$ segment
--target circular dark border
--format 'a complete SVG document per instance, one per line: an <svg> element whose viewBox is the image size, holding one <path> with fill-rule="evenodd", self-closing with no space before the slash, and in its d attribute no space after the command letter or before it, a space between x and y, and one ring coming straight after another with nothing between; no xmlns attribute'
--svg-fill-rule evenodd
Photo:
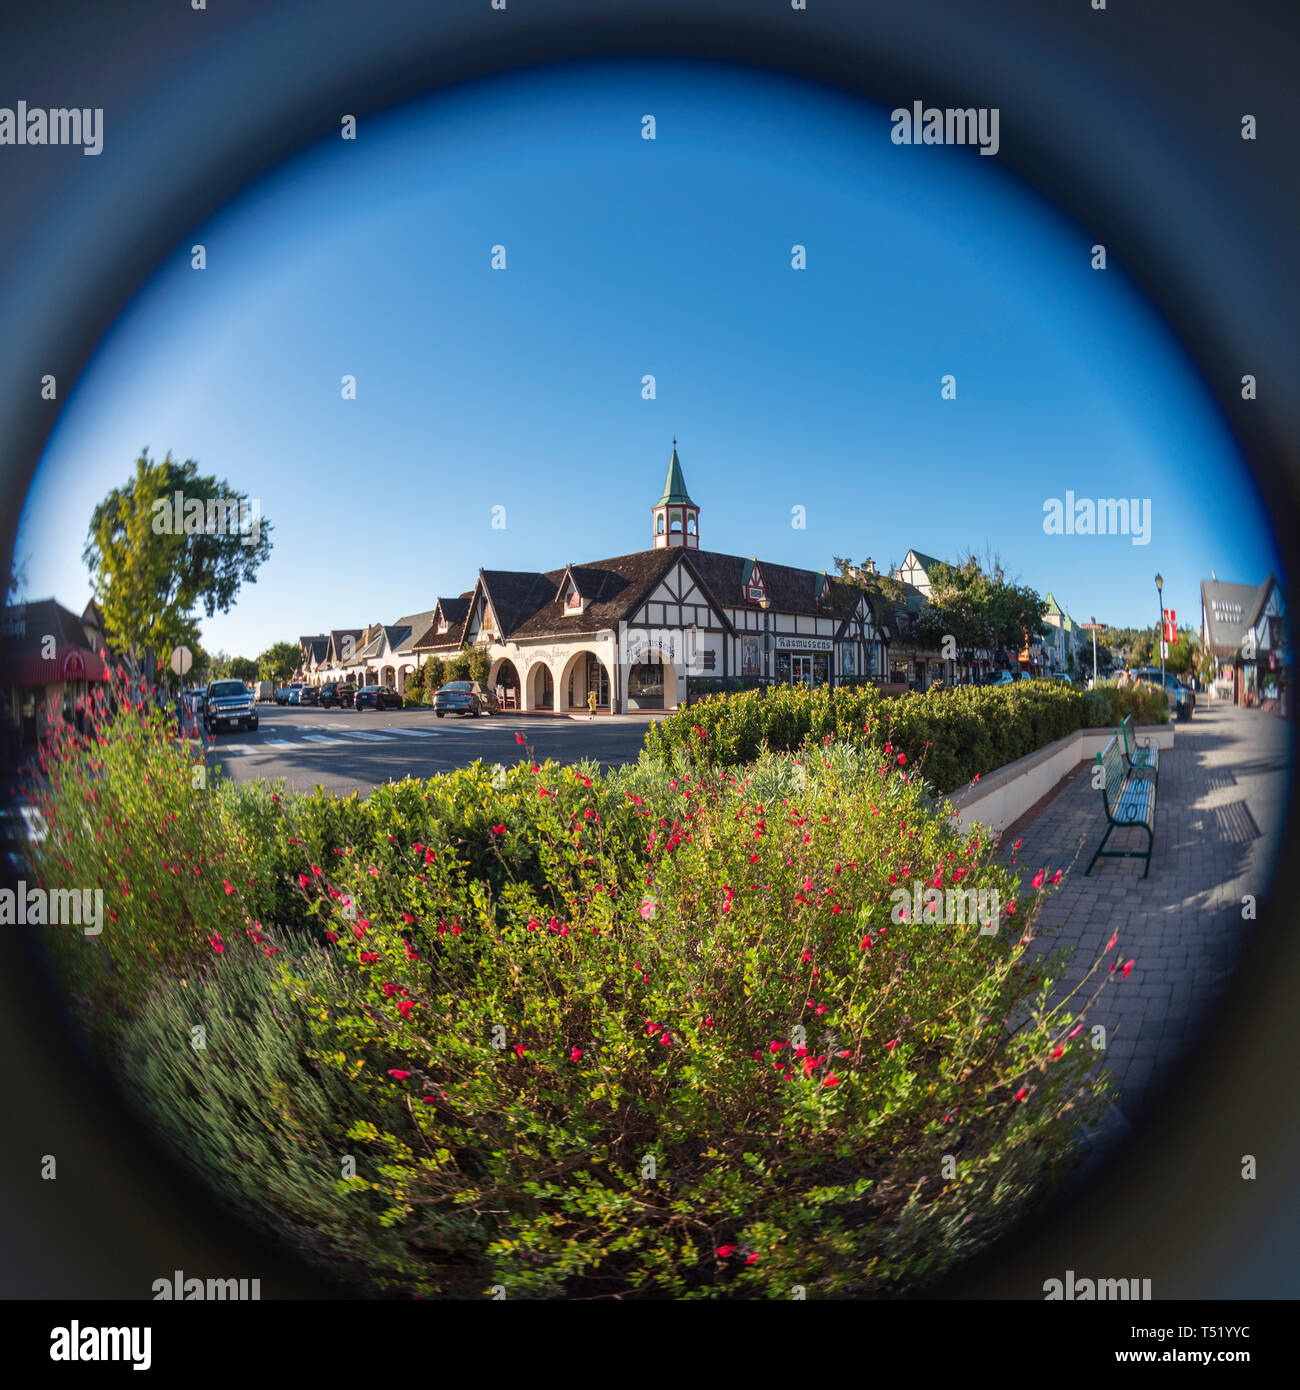
<svg viewBox="0 0 1300 1390"><path fill-rule="evenodd" d="M1272 520L1287 574L1295 572L1300 400L1291 388L1299 317L1291 259L1300 203L1295 160L1297 17L1284 0L1237 9L1205 0L1159 0L1102 11L1007 0L974 7L952 0L907 5L819 0L798 12L785 0L653 0L615 12L599 0L555 0L394 12L333 0L308 5L229 0L199 13L180 3L122 0L103 13L63 0L13 22L0 63L0 102L105 107L105 154L0 148L11 218L0 227L0 302L13 329L0 337L0 434L6 471L2 545L11 553L17 517L60 407L39 400L39 377L53 371L64 400L99 342L158 262L215 209L297 150L337 128L342 113L364 116L436 88L538 63L613 56L706 58L794 73L886 104L995 105L1002 111L1000 160L1106 244L1186 344L1242 446ZM1142 1138L1097 1187L950 1282L952 1296L1041 1298L1042 1280L1067 1268L1152 1277L1158 1296L1294 1296L1300 1199L1285 1179L1300 1168L1300 1137L1291 1107L1291 981L1300 978L1300 942L1274 903L1264 904L1230 999ZM112 1108L51 1038L45 998L11 953L2 1032L7 1107L25 1141L4 1148L4 1202L12 1216L0 1292L19 1297L141 1297L183 1242L191 1268L263 1270L267 1297L326 1293L292 1263L231 1228ZM32 1187L40 1154L64 1154L59 1182ZM1233 1185L1242 1153L1260 1156L1260 1180ZM1246 371L1258 377L1260 399L1243 403L1238 384ZM1291 818L1281 862L1296 863L1297 833ZM1256 115L1259 140L1240 140L1242 114Z"/></svg>

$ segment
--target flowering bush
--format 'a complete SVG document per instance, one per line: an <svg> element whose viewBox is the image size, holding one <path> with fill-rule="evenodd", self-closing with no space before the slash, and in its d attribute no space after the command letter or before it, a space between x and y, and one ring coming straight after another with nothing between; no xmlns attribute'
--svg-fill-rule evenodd
<svg viewBox="0 0 1300 1390"><path fill-rule="evenodd" d="M942 793L952 792L972 780L1090 724L1117 723L1124 713L1134 712L1135 722L1164 722L1168 712L1163 699L1153 701L1138 691L1119 690L1090 703L1087 695L1056 681L1032 681L993 687L960 686L931 689L923 694L883 695L871 686L838 689L779 686L732 695L712 696L649 726L646 749L659 758L679 750L701 765L732 766L752 761L764 749L791 751L832 738L881 749L888 743Z"/></svg>
<svg viewBox="0 0 1300 1390"><path fill-rule="evenodd" d="M834 742L729 770L675 754L611 773L529 762L383 786L366 801L220 784L195 793L189 752L168 743L159 723L128 709L86 749L65 748L52 767L44 864L113 884L118 862L132 862L124 908L96 942L68 933L59 951L95 1016L130 1090L233 1202L314 1253L393 1292L475 1296L498 1282L513 1296L790 1297L794 1285L824 1296L912 1289L990 1239L1071 1155L1074 1125L1101 1105L1103 1084L1080 1037L1079 999L1048 1007L1060 960L1027 955L1045 876L1024 887L977 830L951 830L898 749ZM912 911L919 887L997 893L996 931ZM190 1049L186 1029L200 1022L209 1047Z"/></svg>

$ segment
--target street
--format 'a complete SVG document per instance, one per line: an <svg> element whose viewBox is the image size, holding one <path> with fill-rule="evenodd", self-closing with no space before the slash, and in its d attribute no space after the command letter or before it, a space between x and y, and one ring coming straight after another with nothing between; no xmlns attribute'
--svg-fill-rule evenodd
<svg viewBox="0 0 1300 1390"><path fill-rule="evenodd" d="M467 766L476 759L510 766L528 756L515 737L520 732L539 762L549 757L568 763L591 756L607 767L635 760L643 744L647 721L636 719L571 719L508 714L475 718L448 716L440 720L428 708L378 712L260 705L258 732L225 732L212 737L208 755L209 765L220 765L226 775L240 782L282 779L290 790L309 791L318 785L343 796L355 790L365 794L378 785L410 776L422 777Z"/></svg>

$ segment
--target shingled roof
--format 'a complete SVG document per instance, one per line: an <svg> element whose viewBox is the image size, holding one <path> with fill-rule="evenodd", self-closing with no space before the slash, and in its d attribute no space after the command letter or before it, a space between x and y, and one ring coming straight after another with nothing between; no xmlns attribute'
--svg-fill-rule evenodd
<svg viewBox="0 0 1300 1390"><path fill-rule="evenodd" d="M417 635L411 645L411 651L440 650L459 647L474 590L469 590L456 597L439 597L430 615L428 625L423 633ZM444 619L448 625L447 631L439 633L437 629Z"/></svg>

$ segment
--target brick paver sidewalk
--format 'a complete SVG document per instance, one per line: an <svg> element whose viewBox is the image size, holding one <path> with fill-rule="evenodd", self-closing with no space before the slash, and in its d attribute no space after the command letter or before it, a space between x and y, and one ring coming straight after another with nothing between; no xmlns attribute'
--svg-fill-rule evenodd
<svg viewBox="0 0 1300 1390"><path fill-rule="evenodd" d="M1231 977L1241 942L1254 925L1242 917L1244 894L1262 899L1281 838L1290 775L1291 727L1277 717L1200 698L1192 721L1178 724L1173 749L1162 752L1155 837L1149 877L1143 881L1141 860L1102 859L1088 878L1083 875L1106 827L1100 793L1092 788L1090 764L1081 764L1056 791L1002 834L1003 857L1015 856L1027 879L1040 867L1067 872L1045 907L1040 923L1061 928L1042 938L1043 947L1075 946L1069 985L1082 979L1117 928L1120 941L1111 958L1136 961L1128 978L1108 986L1088 1020L1107 1026L1106 1060L1117 1087L1118 1120L1136 1118ZM1107 849L1137 848L1146 842L1142 832L1116 830Z"/></svg>

